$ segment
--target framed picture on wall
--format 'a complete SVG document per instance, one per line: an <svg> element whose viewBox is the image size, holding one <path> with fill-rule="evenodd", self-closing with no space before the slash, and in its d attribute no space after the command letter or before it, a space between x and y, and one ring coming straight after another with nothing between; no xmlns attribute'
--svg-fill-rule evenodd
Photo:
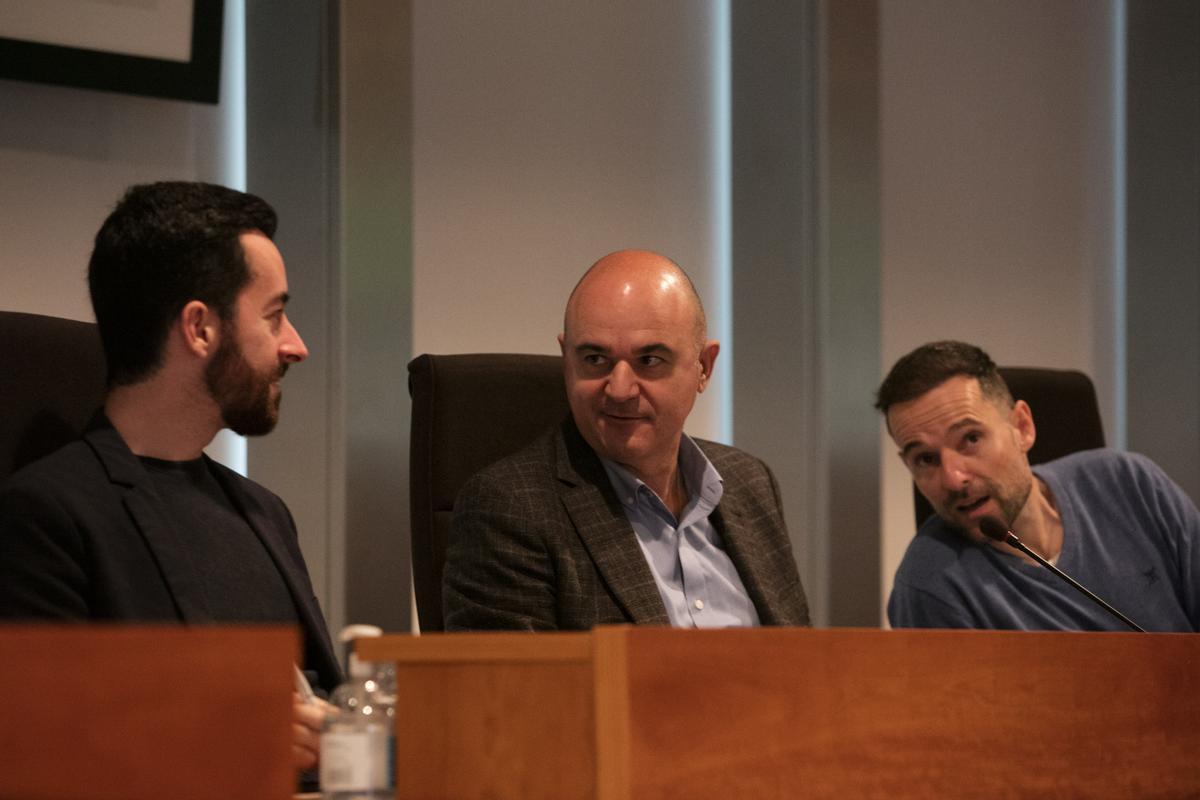
<svg viewBox="0 0 1200 800"><path fill-rule="evenodd" d="M182 100L214 103L218 102L224 0L10 0L0 0L0 77Z"/></svg>

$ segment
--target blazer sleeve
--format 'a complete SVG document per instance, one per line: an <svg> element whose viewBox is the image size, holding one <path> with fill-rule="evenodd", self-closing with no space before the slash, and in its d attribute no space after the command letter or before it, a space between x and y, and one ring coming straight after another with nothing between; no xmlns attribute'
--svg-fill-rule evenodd
<svg viewBox="0 0 1200 800"><path fill-rule="evenodd" d="M530 487L522 487L488 470L471 478L459 492L447 548L443 580L443 612L446 631L487 630L542 631L558 629L554 566L547 547L548 533L556 523L550 513L557 501L553 498L537 499Z"/></svg>
<svg viewBox="0 0 1200 800"><path fill-rule="evenodd" d="M9 488L0 497L0 619L27 619L85 620L90 616L87 587L89 583L86 565L86 549L78 526L67 511L49 492L23 485Z"/></svg>

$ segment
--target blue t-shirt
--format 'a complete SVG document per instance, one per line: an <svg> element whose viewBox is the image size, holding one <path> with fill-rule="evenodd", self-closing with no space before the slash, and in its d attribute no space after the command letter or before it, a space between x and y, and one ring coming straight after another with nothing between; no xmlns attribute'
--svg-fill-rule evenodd
<svg viewBox="0 0 1200 800"><path fill-rule="evenodd" d="M1141 455L1094 449L1035 466L1033 471L1049 486L1063 523L1063 543L1057 566L1148 631L1200 631L1200 513L1190 499L1153 462ZM975 543L935 516L924 523L904 554L888 604L888 618L893 627L916 627L1053 630L1129 630L1123 624L1045 568L986 544Z"/></svg>

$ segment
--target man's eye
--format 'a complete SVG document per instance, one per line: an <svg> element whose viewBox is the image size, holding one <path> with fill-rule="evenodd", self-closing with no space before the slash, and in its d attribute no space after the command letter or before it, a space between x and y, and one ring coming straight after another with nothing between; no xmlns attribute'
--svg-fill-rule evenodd
<svg viewBox="0 0 1200 800"><path fill-rule="evenodd" d="M964 442L968 444L976 444L980 442L983 436L977 431L970 431L964 437Z"/></svg>
<svg viewBox="0 0 1200 800"><path fill-rule="evenodd" d="M590 354L585 354L582 358L584 363L590 366L599 366L603 364L605 360L603 355L592 353Z"/></svg>
<svg viewBox="0 0 1200 800"><path fill-rule="evenodd" d="M914 468L935 466L936 462L936 459L933 453L920 453L913 457L912 462Z"/></svg>
<svg viewBox="0 0 1200 800"><path fill-rule="evenodd" d="M655 355L644 355L640 357L640 363L644 366L656 366L665 362L662 357Z"/></svg>

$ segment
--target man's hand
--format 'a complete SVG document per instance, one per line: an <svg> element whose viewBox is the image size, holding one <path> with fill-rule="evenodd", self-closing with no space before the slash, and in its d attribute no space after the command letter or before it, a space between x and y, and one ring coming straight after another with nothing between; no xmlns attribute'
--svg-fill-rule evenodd
<svg viewBox="0 0 1200 800"><path fill-rule="evenodd" d="M310 702L305 702L298 693L293 695L293 740L292 744L293 764L297 770L307 770L316 766L319 759L319 741L321 729L326 715L332 710L332 706L316 697Z"/></svg>

